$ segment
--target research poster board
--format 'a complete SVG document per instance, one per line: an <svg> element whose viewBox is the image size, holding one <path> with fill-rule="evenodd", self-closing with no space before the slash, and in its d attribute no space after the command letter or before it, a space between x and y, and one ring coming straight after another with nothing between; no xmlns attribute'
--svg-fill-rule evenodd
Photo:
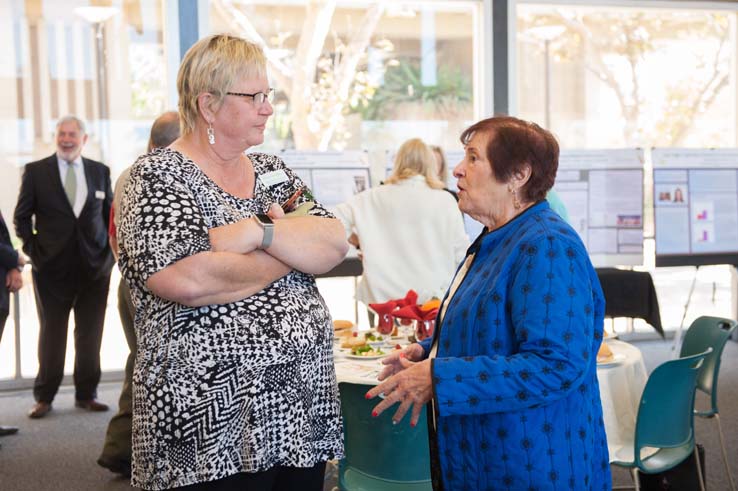
<svg viewBox="0 0 738 491"><path fill-rule="evenodd" d="M458 192L457 180L453 175L453 170L456 165L463 160L465 153L463 149L456 149L452 150L444 150L447 164L447 178L446 187L454 192ZM473 241L482 231L484 227L481 223L475 220L468 215L463 215L465 230L470 240ZM396 152L392 151L388 151L386 161L386 178L391 175L394 165L394 160Z"/></svg>
<svg viewBox="0 0 738 491"><path fill-rule="evenodd" d="M348 200L352 196L371 187L370 169L366 152L360 150L342 151L322 151L283 150L280 156L288 167L295 171L310 189L317 200L327 207L332 208L339 204Z"/></svg>
<svg viewBox="0 0 738 491"><path fill-rule="evenodd" d="M724 264L738 264L738 149L670 149L652 149L653 173L656 266L670 266Z"/></svg>
<svg viewBox="0 0 738 491"><path fill-rule="evenodd" d="M599 150L561 150L558 170L554 188L566 207L569 217L569 222L578 233L586 246L593 264L597 267L624 265L643 265L643 151L639 149L603 149Z"/></svg>

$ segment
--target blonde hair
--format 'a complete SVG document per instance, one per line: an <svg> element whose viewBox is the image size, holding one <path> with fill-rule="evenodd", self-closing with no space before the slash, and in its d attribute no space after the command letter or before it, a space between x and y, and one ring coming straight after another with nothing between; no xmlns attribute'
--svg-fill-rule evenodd
<svg viewBox="0 0 738 491"><path fill-rule="evenodd" d="M212 110L217 111L222 103L225 96L234 81L241 77L257 77L266 76L266 59L262 50L258 45L236 36L227 34L218 34L198 40L186 53L179 69L177 80L177 87L179 98L178 106L180 117L181 133L185 135L193 132L197 123L199 112L197 97L203 93L210 93L213 97Z"/></svg>
<svg viewBox="0 0 738 491"><path fill-rule="evenodd" d="M395 157L393 172L390 177L385 180L385 184L393 184L416 175L424 176L425 180L429 187L436 189L443 189L444 185L439 179L436 172L436 162L435 157L431 149L420 139L415 138L404 142L399 149Z"/></svg>
<svg viewBox="0 0 738 491"><path fill-rule="evenodd" d="M441 147L433 144L430 148L433 152L436 158L440 168L437 168L437 174L442 183L446 183L448 180L448 169L447 162L444 151Z"/></svg>

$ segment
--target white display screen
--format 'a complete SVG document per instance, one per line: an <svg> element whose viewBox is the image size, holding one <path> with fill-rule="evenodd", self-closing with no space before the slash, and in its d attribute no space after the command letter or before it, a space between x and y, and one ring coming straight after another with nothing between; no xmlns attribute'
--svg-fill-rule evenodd
<svg viewBox="0 0 738 491"><path fill-rule="evenodd" d="M652 155L654 166L654 206L656 261L657 266L679 265L734 264L738 261L738 149L654 149Z"/></svg>
<svg viewBox="0 0 738 491"><path fill-rule="evenodd" d="M617 149L613 150L562 150L554 189L567 209L570 224L578 232L588 251L593 264L597 267L621 265L639 265L643 263L643 152L639 149Z"/></svg>

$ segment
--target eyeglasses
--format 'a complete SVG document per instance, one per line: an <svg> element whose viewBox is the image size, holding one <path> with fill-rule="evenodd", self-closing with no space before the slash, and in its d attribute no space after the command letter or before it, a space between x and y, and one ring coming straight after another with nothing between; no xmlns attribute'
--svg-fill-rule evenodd
<svg viewBox="0 0 738 491"><path fill-rule="evenodd" d="M269 88L266 93L262 92L252 93L253 94L246 93L230 92L226 92L227 95L242 97L248 97L252 98L255 104L259 106L263 105L268 101L271 103L273 100L274 92L274 88Z"/></svg>

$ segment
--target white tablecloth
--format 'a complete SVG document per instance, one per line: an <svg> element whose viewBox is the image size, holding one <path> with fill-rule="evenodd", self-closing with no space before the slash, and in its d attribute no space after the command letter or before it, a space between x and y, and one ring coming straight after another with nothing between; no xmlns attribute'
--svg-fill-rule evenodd
<svg viewBox="0 0 738 491"><path fill-rule="evenodd" d="M373 385L379 384L377 378L382 368L381 359L369 360L354 359L350 358L343 352L338 350L334 350L334 356L337 378L338 382L358 384Z"/></svg>
<svg viewBox="0 0 738 491"><path fill-rule="evenodd" d="M614 355L623 357L622 361L605 366L598 366L597 373L599 382L601 399L610 460L631 461L633 457L633 437L635 430L635 423L642 392L647 380L648 376L640 350L630 344L616 340L606 340Z"/></svg>
<svg viewBox="0 0 738 491"><path fill-rule="evenodd" d="M632 446L636 418L641 395L648 377L641 353L636 347L618 340L608 340L607 342L615 356L622 359L616 363L605 366L598 366L597 373L600 389L610 460L631 460L633 451ZM377 377L382 368L381 360L370 360L354 359L347 357L345 352L335 350L335 361L338 382L372 385L378 384Z"/></svg>

